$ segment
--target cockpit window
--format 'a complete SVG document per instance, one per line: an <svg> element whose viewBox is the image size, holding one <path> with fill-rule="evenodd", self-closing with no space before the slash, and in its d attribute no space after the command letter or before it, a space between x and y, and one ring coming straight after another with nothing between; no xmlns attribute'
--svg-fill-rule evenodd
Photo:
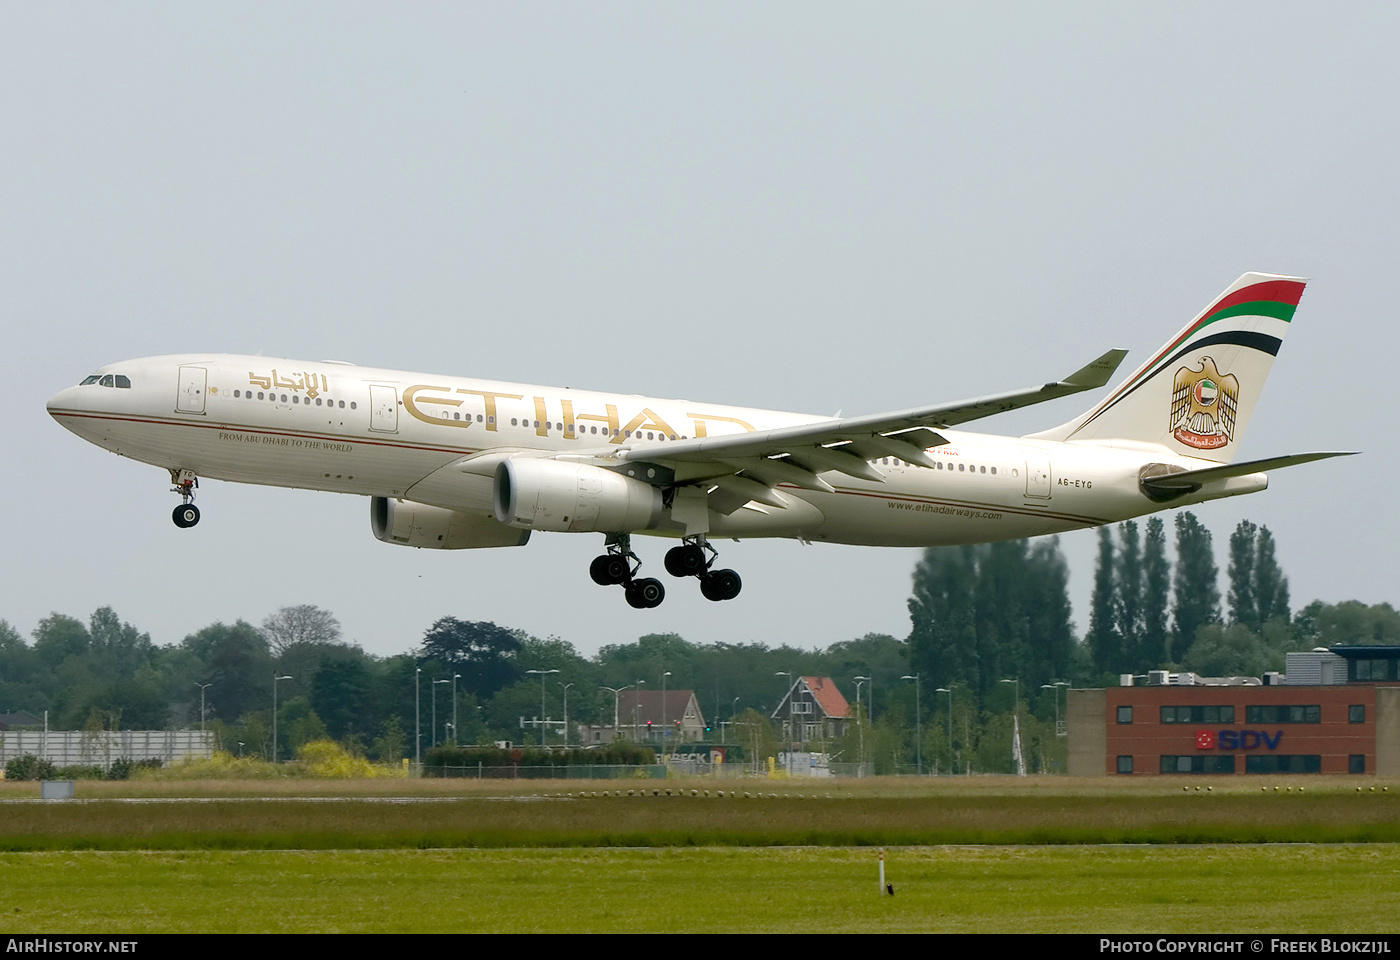
<svg viewBox="0 0 1400 960"><path fill-rule="evenodd" d="M99 382L100 386L110 387L114 386L114 376L109 374L102 377Z"/></svg>
<svg viewBox="0 0 1400 960"><path fill-rule="evenodd" d="M118 388L131 388L131 383L129 378L123 375L115 375L115 386Z"/></svg>
<svg viewBox="0 0 1400 960"><path fill-rule="evenodd" d="M88 385L96 383L100 379L99 376L94 374L87 377L81 381L80 385Z"/></svg>
<svg viewBox="0 0 1400 960"><path fill-rule="evenodd" d="M131 388L131 381L126 375L102 375L94 374L85 378L79 385L87 385L96 384L107 387L123 388L127 389Z"/></svg>

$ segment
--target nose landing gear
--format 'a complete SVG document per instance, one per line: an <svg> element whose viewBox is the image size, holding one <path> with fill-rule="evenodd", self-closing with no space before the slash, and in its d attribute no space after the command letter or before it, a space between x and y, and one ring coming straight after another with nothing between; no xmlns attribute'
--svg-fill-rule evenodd
<svg viewBox="0 0 1400 960"><path fill-rule="evenodd" d="M665 557L666 571L675 577L696 576L700 581L702 595L713 602L734 599L742 589L742 580L733 569L712 570L718 556L717 552L703 536L687 537L682 544L669 550Z"/></svg>
<svg viewBox="0 0 1400 960"><path fill-rule="evenodd" d="M171 470L172 491L181 495L182 503L173 510L172 519L175 525L180 528L188 528L197 524L200 518L200 512L193 502L197 485L197 478L191 470Z"/></svg>

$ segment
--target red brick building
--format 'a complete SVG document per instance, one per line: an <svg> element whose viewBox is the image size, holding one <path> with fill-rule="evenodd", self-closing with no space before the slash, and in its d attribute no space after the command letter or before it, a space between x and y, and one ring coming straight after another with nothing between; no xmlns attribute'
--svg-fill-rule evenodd
<svg viewBox="0 0 1400 960"><path fill-rule="evenodd" d="M1345 660L1345 683L1261 685L1205 682L1182 685L1127 686L1068 690L1069 773L1078 776L1280 773L1400 775L1400 647L1334 647L1330 653L1339 665Z"/></svg>

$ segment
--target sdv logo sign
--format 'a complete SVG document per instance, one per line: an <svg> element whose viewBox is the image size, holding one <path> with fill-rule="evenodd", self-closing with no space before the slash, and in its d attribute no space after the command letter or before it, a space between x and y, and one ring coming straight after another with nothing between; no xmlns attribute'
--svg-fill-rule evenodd
<svg viewBox="0 0 1400 960"><path fill-rule="evenodd" d="M1234 730L1227 729L1218 731L1202 730L1196 733L1196 749L1247 750L1263 748L1270 750L1276 749L1281 739L1282 730L1275 731L1272 735L1266 731L1252 730Z"/></svg>

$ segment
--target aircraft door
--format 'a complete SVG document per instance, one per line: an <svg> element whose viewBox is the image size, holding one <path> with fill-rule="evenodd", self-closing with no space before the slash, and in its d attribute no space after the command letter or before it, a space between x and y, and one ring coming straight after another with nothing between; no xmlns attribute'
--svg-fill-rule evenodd
<svg viewBox="0 0 1400 960"><path fill-rule="evenodd" d="M205 414L205 401L207 372L205 368L192 366L180 366L178 373L178 383L176 403L176 412L201 415Z"/></svg>
<svg viewBox="0 0 1400 960"><path fill-rule="evenodd" d="M1026 454L1026 498L1050 499L1052 490L1051 464L1049 454L1032 450Z"/></svg>
<svg viewBox="0 0 1400 960"><path fill-rule="evenodd" d="M394 387L383 385L370 385L371 431L393 433L397 431L397 392Z"/></svg>

